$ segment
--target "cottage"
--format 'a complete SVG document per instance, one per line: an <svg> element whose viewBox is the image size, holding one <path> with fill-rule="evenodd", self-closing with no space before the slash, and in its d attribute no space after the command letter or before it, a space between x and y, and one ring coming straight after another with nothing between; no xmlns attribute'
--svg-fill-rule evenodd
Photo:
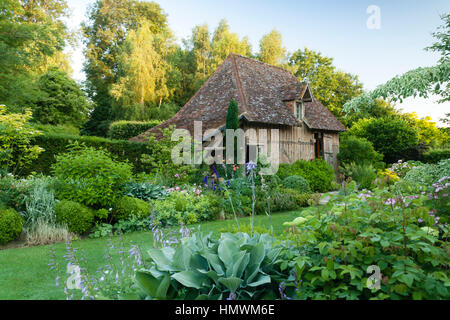
<svg viewBox="0 0 450 320"><path fill-rule="evenodd" d="M203 125L202 130L215 129L220 130L225 128L226 116L229 103L232 98L238 102L240 124L243 129L253 128L257 131L261 129L271 130L275 128L279 130L279 163L292 163L300 159L310 160L321 157L337 169L337 154L339 150L339 132L346 131L344 125L324 106L314 97L310 87L307 83L299 82L294 75L287 70L236 54L230 54L214 73L197 92L175 116L159 125L131 139L135 141L145 141L149 135L154 134L158 137L161 129L174 125L177 128L184 128L193 133L194 121L202 121ZM247 145L251 145L251 141L246 141Z"/></svg>

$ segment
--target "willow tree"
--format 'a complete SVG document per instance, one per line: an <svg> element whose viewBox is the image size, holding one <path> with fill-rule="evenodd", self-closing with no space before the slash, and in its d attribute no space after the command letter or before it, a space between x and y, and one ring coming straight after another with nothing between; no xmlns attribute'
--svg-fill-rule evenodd
<svg viewBox="0 0 450 320"><path fill-rule="evenodd" d="M167 83L168 73L170 66L167 61L166 56L171 49L167 42L167 34L158 34L154 35L151 30L151 24L144 20L141 25L136 31L131 30L123 44L121 54L118 58L118 66L120 77L116 83L112 85L111 93L119 103L119 107L126 108L137 104L144 108L144 104L161 106L162 101L170 96L170 91Z"/></svg>
<svg viewBox="0 0 450 320"><path fill-rule="evenodd" d="M384 84L378 86L375 90L364 93L348 102L344 106L344 111L348 113L355 112L359 112L362 107L371 108L374 104L375 99L380 98L389 99L394 102L398 101L402 102L404 98L413 97L417 97L428 98L430 94L435 94L441 96L440 102L450 101L450 89L449 85L450 73L450 14L445 14L441 16L443 23L433 35L437 41L425 49L442 54L437 65L430 67L420 67L393 78Z"/></svg>

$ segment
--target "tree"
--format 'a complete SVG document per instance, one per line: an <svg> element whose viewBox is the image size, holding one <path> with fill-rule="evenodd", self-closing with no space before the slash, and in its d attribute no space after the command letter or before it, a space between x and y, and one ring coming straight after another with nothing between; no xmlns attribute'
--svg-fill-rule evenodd
<svg viewBox="0 0 450 320"><path fill-rule="evenodd" d="M342 137L342 141L340 142L338 158L341 165L355 163L364 163L372 165L377 168L382 166L381 160L382 162L383 155L377 152L374 148L371 142L364 138L359 138L355 136L348 135Z"/></svg>
<svg viewBox="0 0 450 320"><path fill-rule="evenodd" d="M70 78L66 72L56 69L51 69L38 79L39 96L32 107L34 119L42 123L55 125L62 124L72 124L79 127L83 124L86 119L90 106L85 94L74 80Z"/></svg>
<svg viewBox="0 0 450 320"><path fill-rule="evenodd" d="M360 138L364 138L371 142L376 151L383 154L383 158L386 163L393 163L400 159L409 159L414 156L414 148L416 148L418 144L418 134L415 129L405 120L397 118L373 118L369 119L362 119L355 123L348 132L348 134L356 136Z"/></svg>
<svg viewBox="0 0 450 320"><path fill-rule="evenodd" d="M321 53L306 48L303 50L296 50L289 58L288 63L294 74L300 81L305 81L309 83L313 91L315 97L322 103L339 119L346 124L346 120L342 111L344 104L348 101L362 93L362 85L359 81L357 76L336 69L333 63L333 59L322 55Z"/></svg>
<svg viewBox="0 0 450 320"><path fill-rule="evenodd" d="M438 147L447 145L450 139L450 135L440 130L439 129L429 116L421 118L414 112L413 113L405 113L400 115L400 117L409 123L411 127L415 128L418 134L418 138L421 143L434 147Z"/></svg>
<svg viewBox="0 0 450 320"><path fill-rule="evenodd" d="M167 24L167 17L158 4L154 2L146 2L134 0L97 0L88 12L88 20L82 24L82 29L86 48L85 52L86 62L84 66L84 70L86 74L86 80L87 92L96 105L96 108L101 108L102 111L95 114L111 117L115 114L111 111L105 112L106 109L111 107L114 102L114 98L110 92L112 85L117 83L119 66L120 61L119 57L122 53L122 44L126 40L128 33L132 30L136 31L139 27L141 22L145 20L149 22L149 29L153 35L166 34L169 32ZM90 134L94 133L89 128L96 128L95 118L91 118L89 122L85 127L84 132ZM111 119L100 120L106 121Z"/></svg>
<svg viewBox="0 0 450 320"><path fill-rule="evenodd" d="M232 53L239 54L246 56L251 56L251 46L247 37L245 37L241 40L239 40L239 36L235 33L230 32L228 23L223 18L219 23L219 24L214 33L211 44L212 51L211 55L212 57L211 70L215 70L225 59L228 55Z"/></svg>
<svg viewBox="0 0 450 320"><path fill-rule="evenodd" d="M441 95L439 102L450 101L450 89L449 85L450 73L450 63L449 59L450 51L450 43L449 39L450 29L450 14L445 14L441 16L444 24L438 28L437 32L432 35L438 40L431 46L425 49L438 52L442 55L437 65L432 67L420 67L393 78L384 84L380 85L374 91L366 92L355 98L346 102L343 111L348 114L352 112L358 112L363 107L369 108L373 107L375 99L380 98L389 99L394 102L398 101L402 102L406 97L420 97L427 98L431 94Z"/></svg>
<svg viewBox="0 0 450 320"><path fill-rule="evenodd" d="M171 93L168 87L167 82L168 73L170 66L167 62L166 58L170 49L167 45L166 38L162 35L153 35L151 31L151 25L148 21L144 20L136 31L132 30L128 33L126 40L122 45L122 52L118 59L118 67L120 76L116 83L112 84L112 88L111 93L119 104L119 108L128 109L133 105L137 104L145 109L145 104L156 105L160 107L163 100L169 97ZM134 121L134 117L127 116Z"/></svg>
<svg viewBox="0 0 450 320"><path fill-rule="evenodd" d="M226 122L226 129L231 129L236 130L240 127L239 124L239 111L237 102L232 99L229 104L227 111ZM234 159L233 163L236 164L237 162L237 139L235 136L234 139L233 143L234 149ZM225 135L225 144L226 142L226 133Z"/></svg>
<svg viewBox="0 0 450 320"><path fill-rule="evenodd" d="M260 61L273 65L277 66L281 66L285 62L286 56L286 49L282 45L282 35L276 30L272 30L271 32L263 36L260 42L260 50L257 57Z"/></svg>
<svg viewBox="0 0 450 320"><path fill-rule="evenodd" d="M38 0L34 1L18 0L3 0L0 5L0 102L8 105L11 111L22 112L24 106L35 98L37 88L33 82L38 76L47 71L50 66L61 64L67 57L62 53L65 46L70 37L66 27L61 18L67 16L67 5L65 0Z"/></svg>

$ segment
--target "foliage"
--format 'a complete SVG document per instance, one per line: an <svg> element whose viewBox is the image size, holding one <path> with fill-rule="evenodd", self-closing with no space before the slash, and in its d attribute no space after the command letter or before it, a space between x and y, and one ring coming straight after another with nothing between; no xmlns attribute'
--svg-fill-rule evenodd
<svg viewBox="0 0 450 320"><path fill-rule="evenodd" d="M27 192L27 189L21 181L17 179L11 174L6 173L6 171L0 170L0 209L12 207L18 211L24 210L24 197Z"/></svg>
<svg viewBox="0 0 450 320"><path fill-rule="evenodd" d="M136 31L130 30L127 35L125 40L120 47L120 54L117 59L118 69L118 79L112 86L110 93L120 105L119 114L121 118L136 119L129 107L134 104L144 105L145 103L159 107L163 101L170 97L171 93L167 82L170 69L170 65L166 59L173 47L168 41L168 33L156 34L152 34L152 22L143 19Z"/></svg>
<svg viewBox="0 0 450 320"><path fill-rule="evenodd" d="M109 127L108 136L109 138L119 140L127 140L136 136L142 133L159 124L161 122L157 120L149 121L128 121L122 120L120 121L112 122Z"/></svg>
<svg viewBox="0 0 450 320"><path fill-rule="evenodd" d="M45 134L34 138L32 142L45 150L39 155L38 159L28 164L20 170L21 175L26 175L35 172L46 174L51 174L51 166L55 163L56 159L55 155L67 152L67 147L74 143L82 144L97 149L105 149L119 161L132 163L135 172L142 172L147 166L141 162L141 158L142 154L151 154L152 148L150 145L142 143L124 140L112 140L104 138L87 136L81 136L66 134L56 134Z"/></svg>
<svg viewBox="0 0 450 320"><path fill-rule="evenodd" d="M69 231L67 227L63 225L53 224L48 223L44 220L38 220L32 227L24 230L25 236L26 245L29 246L46 245L61 242L68 242L76 238L75 234Z"/></svg>
<svg viewBox="0 0 450 320"><path fill-rule="evenodd" d="M331 198L325 208L311 208L303 211L301 216L290 222L288 238L296 244L295 255L296 280L288 285L295 287L298 299L449 299L448 285L449 281L446 270L448 265L445 239L448 235L448 228L442 224L438 224L428 213L428 208L424 205L427 197L418 195L400 196L389 193L386 189L375 189L374 192L358 194L349 190ZM377 284L366 274L370 265L375 265L381 270L380 289L369 289L368 285Z"/></svg>
<svg viewBox="0 0 450 320"><path fill-rule="evenodd" d="M115 221L124 220L128 219L134 215L141 218L144 218L150 215L151 211L151 207L150 204L140 199L134 198L128 196L124 196L114 204L114 207L112 213L112 217Z"/></svg>
<svg viewBox="0 0 450 320"><path fill-rule="evenodd" d="M168 194L167 190L161 186L157 184L153 184L148 182L140 182L142 183L134 182L129 182L124 185L123 191L124 195L131 197L137 198L146 201L160 199L164 199Z"/></svg>
<svg viewBox="0 0 450 320"><path fill-rule="evenodd" d="M360 163L350 162L352 163L347 163L343 165L342 170L346 177L350 177L358 183L360 189L371 189L372 183L376 177L376 171L374 167L370 164L365 162Z"/></svg>
<svg viewBox="0 0 450 320"><path fill-rule="evenodd" d="M407 172L403 180L414 185L418 185L422 186L429 187L434 183L442 178L450 175L450 159L445 159L447 160L442 160L436 164L424 164L413 168Z"/></svg>
<svg viewBox="0 0 450 320"><path fill-rule="evenodd" d="M436 163L442 160L449 159L450 157L450 148L446 148L448 149L432 149L428 151L423 154L423 161L427 163Z"/></svg>
<svg viewBox="0 0 450 320"><path fill-rule="evenodd" d="M40 134L40 132L32 128L29 122L32 116L32 112L28 110L21 114L7 114L6 106L0 105L0 167L7 167L15 171L18 167L26 165L32 162L44 150L32 143L32 139Z"/></svg>
<svg viewBox="0 0 450 320"><path fill-rule="evenodd" d="M56 162L52 167L53 174L60 181L61 185L57 193L57 197L61 199L73 200L89 206L108 206L116 200L120 194L117 192L122 185L130 180L132 176L132 166L127 163L117 161L111 158L110 154L101 148L99 150L81 145L74 144L69 147L69 152L56 156Z"/></svg>
<svg viewBox="0 0 450 320"><path fill-rule="evenodd" d="M422 165L422 163L418 161L404 161L400 160L396 163L392 164L392 165L389 169L389 170L394 172L398 177L403 178L407 173L409 171L414 168Z"/></svg>
<svg viewBox="0 0 450 320"><path fill-rule="evenodd" d="M68 7L65 0L51 0L30 2L25 0L3 0L1 4L0 29L0 51L2 55L0 63L0 104L7 104L15 112L22 112L24 107L32 101L39 95L39 91L34 82L37 76L47 71L49 67L57 65L64 69L68 70L67 55L62 51L71 38L64 22L68 12Z"/></svg>
<svg viewBox="0 0 450 320"><path fill-rule="evenodd" d="M362 86L357 76L337 70L333 63L333 59L325 56L318 52L304 48L304 50L298 50L291 54L289 58L289 66L294 74L300 81L304 81L309 83L316 98L334 114L339 119L345 123L347 120L343 116L342 108L346 102L362 93Z"/></svg>
<svg viewBox="0 0 450 320"><path fill-rule="evenodd" d="M297 175L295 175L284 178L282 184L285 188L287 188L295 190L300 193L309 193L311 190L308 181L301 176Z"/></svg>
<svg viewBox="0 0 450 320"><path fill-rule="evenodd" d="M410 126L406 121L396 118L373 118L369 119L363 119L354 124L352 128L349 130L349 134L362 138L364 138L371 142L375 150L383 155L383 158L386 163L393 163L400 159L408 158L408 155L411 151L418 143L418 135L415 129Z"/></svg>
<svg viewBox="0 0 450 320"><path fill-rule="evenodd" d="M283 275L280 269L280 262L279 258L281 247L275 244L273 238L266 234L261 235L257 234L251 237L246 234L240 233L236 234L222 233L220 240L215 240L208 236L197 234L183 240L181 244L175 249L170 247L159 249L151 249L147 252L150 257L148 268L136 272L136 280L139 286L145 293L146 299L210 299L219 300L227 298L235 300L248 299L275 299L278 295L278 285L289 276L286 271Z"/></svg>
<svg viewBox="0 0 450 320"><path fill-rule="evenodd" d="M333 186L332 183L334 181L335 177L333 168L325 161L321 159L315 159L311 161L301 160L295 161L292 165L286 164L280 164L279 169L277 175L282 179L292 175L297 175L301 176L307 180L313 192L326 192L332 189Z"/></svg>
<svg viewBox="0 0 450 320"><path fill-rule="evenodd" d="M46 124L58 125L63 124L71 124L80 127L86 120L90 105L79 85L65 72L57 69L51 69L38 78L39 96L32 104L33 119L41 123Z"/></svg>
<svg viewBox="0 0 450 320"><path fill-rule="evenodd" d="M348 135L343 137L340 143L339 152L337 156L339 161L341 165L349 164L353 162L357 163L364 162L368 163L378 168L382 167L382 162L383 155L375 151L371 142L364 138L359 138L355 136Z"/></svg>
<svg viewBox="0 0 450 320"><path fill-rule="evenodd" d="M186 190L181 190L177 191L172 191L169 197L164 200L156 200L152 201L152 210L153 220L155 224L170 225L186 225L213 219L218 215L218 210L219 210L214 197L200 194L196 192L189 192Z"/></svg>
<svg viewBox="0 0 450 320"><path fill-rule="evenodd" d="M46 177L34 177L26 181L27 194L24 197L25 209L22 213L24 220L24 226L27 232L39 224L42 226L45 224L51 226L55 226L56 220L54 210L55 203L54 190L54 182L52 178Z"/></svg>
<svg viewBox="0 0 450 320"><path fill-rule="evenodd" d="M12 208L7 209L0 209L0 244L5 244L15 239L19 236L22 231L23 225L23 220L19 213Z"/></svg>
<svg viewBox="0 0 450 320"><path fill-rule="evenodd" d="M430 116L424 117L419 119L416 113L414 112L412 113L404 113L400 115L401 118L408 122L411 126L415 128L418 134L418 138L420 143L434 147L444 146L449 144L450 140L450 135L440 130L432 120Z"/></svg>
<svg viewBox="0 0 450 320"><path fill-rule="evenodd" d="M271 65L279 66L285 63L286 57L286 49L282 45L282 37L281 33L276 30L273 30L269 33L264 35L261 39L259 44L260 46L260 50L257 57L260 61L267 63Z"/></svg>
<svg viewBox="0 0 450 320"><path fill-rule="evenodd" d="M92 115L90 123L85 128L87 133L94 134L106 134L106 130L96 130L99 124L106 127L108 121L114 117L111 107L114 99L110 93L110 89L118 80L116 73L120 68L120 62L121 48L128 35L131 31L135 32L144 23L149 27L152 35L168 33L167 19L166 15L157 3L132 0L97 0L88 12L88 20L82 24L82 30L86 47L86 63L84 67L89 95L96 104L99 112Z"/></svg>
<svg viewBox="0 0 450 320"><path fill-rule="evenodd" d="M55 210L56 220L59 224L66 225L69 231L78 234L82 234L89 230L93 226L94 218L94 211L78 202L67 200L63 200L57 202L55 206Z"/></svg>

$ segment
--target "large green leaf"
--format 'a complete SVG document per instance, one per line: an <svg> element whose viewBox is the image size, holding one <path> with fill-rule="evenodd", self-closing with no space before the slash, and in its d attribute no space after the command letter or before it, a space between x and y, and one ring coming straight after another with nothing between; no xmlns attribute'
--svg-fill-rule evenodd
<svg viewBox="0 0 450 320"><path fill-rule="evenodd" d="M219 279L219 282L223 284L226 288L230 290L231 293L235 293L236 291L239 287L243 280L239 278L235 277L230 277L226 278L223 278Z"/></svg>
<svg viewBox="0 0 450 320"><path fill-rule="evenodd" d="M264 259L265 255L265 251L264 244L260 242L261 243L256 244L250 252L250 259L249 264L252 265L257 265L259 266Z"/></svg>
<svg viewBox="0 0 450 320"><path fill-rule="evenodd" d="M257 279L257 280L251 283L246 284L251 287L254 287L269 283L271 283L271 279L269 275L265 275L261 274Z"/></svg>
<svg viewBox="0 0 450 320"><path fill-rule="evenodd" d="M227 267L231 267L233 263L233 255L238 252L239 249L234 241L230 239L225 239L220 242L218 249L218 255L220 259Z"/></svg>
<svg viewBox="0 0 450 320"><path fill-rule="evenodd" d="M211 266L217 273L219 276L223 276L225 274L224 267L218 256L216 254L210 253L209 254L208 252L203 254L203 257L205 257Z"/></svg>
<svg viewBox="0 0 450 320"><path fill-rule="evenodd" d="M202 288L203 282L207 278L196 272L189 270L185 271L183 271L173 274L171 277L181 283L183 285L187 287L199 289Z"/></svg>
<svg viewBox="0 0 450 320"><path fill-rule="evenodd" d="M242 253L237 259L236 257L234 264L232 268L232 276L239 277L237 278L242 278L244 271L248 264L250 260L250 254L243 252Z"/></svg>
<svg viewBox="0 0 450 320"><path fill-rule="evenodd" d="M188 247L184 246L178 246L175 250L175 252L173 256L173 261L172 265L179 271L189 269L190 261L192 253Z"/></svg>
<svg viewBox="0 0 450 320"><path fill-rule="evenodd" d="M136 281L138 285L145 293L153 298L157 296L158 288L160 284L160 280L152 276L149 272L145 271L137 271L135 277Z"/></svg>
<svg viewBox="0 0 450 320"><path fill-rule="evenodd" d="M164 271L176 271L172 265L172 261L174 252L174 249L169 247L165 247L167 248L157 249L150 249L149 248L148 253L150 257L156 264L159 270Z"/></svg>

